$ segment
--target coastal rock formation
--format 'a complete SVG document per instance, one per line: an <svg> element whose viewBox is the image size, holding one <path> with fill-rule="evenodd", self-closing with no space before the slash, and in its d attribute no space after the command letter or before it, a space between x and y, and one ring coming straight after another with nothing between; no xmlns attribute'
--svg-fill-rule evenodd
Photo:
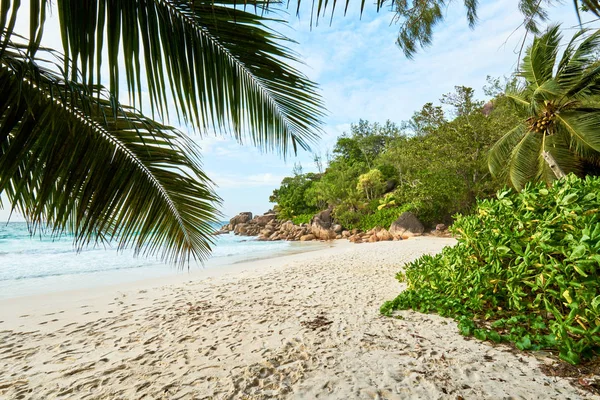
<svg viewBox="0 0 600 400"><path fill-rule="evenodd" d="M235 235L248 236L256 236L259 241L276 241L280 240L293 241L311 241L316 240L327 241L337 239L347 239L353 243L361 243L400 240L413 236L421 235L424 231L423 226L413 214L409 212L402 214L392 225L389 230L378 226L364 233L357 229L347 230L333 220L332 209L322 211L314 216L309 224L304 223L296 226L291 220L286 221L278 220L276 213L270 210L266 214L253 216L251 212L243 212L234 217L215 234L225 234L233 231ZM439 224L439 230L433 235L444 236L440 233L447 231L445 225Z"/></svg>
<svg viewBox="0 0 600 400"><path fill-rule="evenodd" d="M405 239L414 236L418 236L422 235L425 229L423 225L412 212L405 212L400 215L398 219L391 224L389 231L393 236L395 238L400 238Z"/></svg>
<svg viewBox="0 0 600 400"><path fill-rule="evenodd" d="M254 217L254 221L259 225L261 226L265 226L270 222L276 220L277 215L274 213L268 213L270 214L266 214L258 216L258 215Z"/></svg>
<svg viewBox="0 0 600 400"><path fill-rule="evenodd" d="M325 229L329 229L332 225L333 223L333 219L332 215L333 209L329 208L320 212L314 216L311 222L311 224L315 222L315 220L319 219L319 224L325 228Z"/></svg>
<svg viewBox="0 0 600 400"><path fill-rule="evenodd" d="M326 222L320 219L319 217L315 216L312 221L311 226L311 230L313 235L317 238L323 240L331 240L336 238L337 234L331 228L330 230L331 223Z"/></svg>
<svg viewBox="0 0 600 400"><path fill-rule="evenodd" d="M233 230L237 224L248 223L252 218L252 213L250 212L241 212L241 213L231 219L230 223Z"/></svg>

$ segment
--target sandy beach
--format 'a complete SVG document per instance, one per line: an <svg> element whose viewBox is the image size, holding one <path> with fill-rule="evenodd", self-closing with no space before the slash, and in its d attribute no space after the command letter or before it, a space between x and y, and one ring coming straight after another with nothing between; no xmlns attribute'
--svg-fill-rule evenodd
<svg viewBox="0 0 600 400"><path fill-rule="evenodd" d="M516 354L507 346L497 346L460 336L453 320L409 311L401 312L402 319L380 317L379 305L392 298L404 287L393 278L405 263L425 253L434 253L455 242L451 239L423 237L402 241L355 245L339 240L326 249L187 274L178 277L83 291L4 300L0 304L0 399L253 399L276 398L323 399L581 399L594 397L572 386L566 379L546 377L539 369L544 357L527 353Z"/></svg>

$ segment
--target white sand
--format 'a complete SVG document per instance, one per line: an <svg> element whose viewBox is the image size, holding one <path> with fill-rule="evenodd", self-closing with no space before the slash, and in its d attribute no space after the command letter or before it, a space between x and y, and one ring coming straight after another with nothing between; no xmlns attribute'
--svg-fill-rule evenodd
<svg viewBox="0 0 600 400"><path fill-rule="evenodd" d="M344 399L576 399L592 397L571 386L567 380L545 377L538 368L539 361L531 354L513 354L508 348L461 337L453 320L406 311L403 320L379 316L380 304L395 297L403 287L393 277L403 264L425 253L437 252L454 240L437 238L418 238L405 241L355 245L339 241L333 248L240 265L218 272L208 271L166 281L10 300L0 302L0 398L46 399L51 398L80 399L261 399L265 398Z"/></svg>

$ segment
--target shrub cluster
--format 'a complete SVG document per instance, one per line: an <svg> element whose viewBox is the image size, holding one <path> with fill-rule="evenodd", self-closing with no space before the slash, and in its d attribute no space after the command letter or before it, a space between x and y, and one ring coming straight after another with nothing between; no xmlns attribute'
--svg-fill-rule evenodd
<svg viewBox="0 0 600 400"><path fill-rule="evenodd" d="M527 187L521 192L506 190L498 193L496 199L479 201L476 213L470 216L458 216L451 230L459 237L457 246L445 248L439 255L422 257L406 266L405 273L398 273L397 278L408 283L408 288L392 301L386 302L381 308L382 314L391 315L395 309L409 309L456 318L461 333L485 340L514 342L519 349L557 349L562 359L574 364L595 354L600 343L600 282L599 278L600 256L600 178L590 177L582 179L571 175L548 188L543 184Z"/></svg>
<svg viewBox="0 0 600 400"><path fill-rule="evenodd" d="M411 207L411 205L404 205L406 206L399 207L381 208L383 209L376 210L371 214L364 215L355 226L363 231L368 231L376 227L382 227L389 230L390 225L404 212L409 210Z"/></svg>
<svg viewBox="0 0 600 400"><path fill-rule="evenodd" d="M291 219L294 224L299 225L305 223L310 223L310 222L315 215L317 213L309 213L307 214L302 214L295 216Z"/></svg>

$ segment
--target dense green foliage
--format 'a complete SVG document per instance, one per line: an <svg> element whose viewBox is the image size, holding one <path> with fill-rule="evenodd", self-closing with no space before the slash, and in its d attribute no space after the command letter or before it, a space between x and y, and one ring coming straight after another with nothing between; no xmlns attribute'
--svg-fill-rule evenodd
<svg viewBox="0 0 600 400"><path fill-rule="evenodd" d="M375 199L383 193L386 187L386 183L384 179L383 175L381 171L377 169L372 169L358 177L357 190L363 193L368 201Z"/></svg>
<svg viewBox="0 0 600 400"><path fill-rule="evenodd" d="M358 228L366 230L379 226L386 228L404 211L412 211L427 225L451 221L451 216L458 212L468 212L475 203L475 199L493 196L499 185L488 172L487 152L503 133L522 118L502 94L498 82L492 81L494 91L486 90L494 99L484 107L484 103L475 99L473 89L458 86L455 92L443 96L441 102L447 109L428 103L409 120L399 125L389 122L382 124L361 121L351 127L351 131L338 139L326 169L322 174L303 174L296 169L293 177L285 178L280 188L274 191L271 201L278 203L276 208L284 219L333 207L335 220L347 229ZM377 207L393 201L385 210Z"/></svg>
<svg viewBox="0 0 600 400"><path fill-rule="evenodd" d="M535 38L527 50L518 72L521 79L506 91L505 97L523 112L524 118L509 129L491 149L489 163L491 172L519 190L529 181L538 180L549 182L571 172L580 176L600 167L600 136L597 131L600 126L600 72L598 56L600 49L600 30L593 33L580 31L574 35L559 59L561 37L558 26L553 26L541 36Z"/></svg>
<svg viewBox="0 0 600 400"><path fill-rule="evenodd" d="M559 349L561 358L574 364L596 353L600 340L600 178L594 177L578 178L571 174L549 188L544 184L528 185L520 192L505 190L498 193L496 199L479 201L475 215L458 217L451 229L460 236L455 247L446 247L441 254L423 257L407 265L404 274L399 272L397 279L408 282L408 288L395 299L384 304L381 309L382 314L389 315L395 310L411 308L423 312L436 312L443 316L452 317L458 321L461 333L485 340L514 342L519 349Z"/></svg>
<svg viewBox="0 0 600 400"><path fill-rule="evenodd" d="M411 210L412 205L408 204L400 207L383 208L375 211L371 214L366 214L356 223L351 226L351 228L357 228L361 230L366 231L375 227L383 227L387 229L403 212Z"/></svg>
<svg viewBox="0 0 600 400"><path fill-rule="evenodd" d="M318 210L311 204L307 200L306 191L311 188L314 182L319 179L319 175L312 173L303 174L301 167L294 169L294 176L284 178L279 189L276 189L270 197L269 201L277 203L276 209L281 219L291 219L298 215L314 213Z"/></svg>
<svg viewBox="0 0 600 400"><path fill-rule="evenodd" d="M291 219L294 224L299 225L305 223L310 223L311 219L314 217L314 213L310 213L306 214L302 214L292 217L292 219Z"/></svg>

